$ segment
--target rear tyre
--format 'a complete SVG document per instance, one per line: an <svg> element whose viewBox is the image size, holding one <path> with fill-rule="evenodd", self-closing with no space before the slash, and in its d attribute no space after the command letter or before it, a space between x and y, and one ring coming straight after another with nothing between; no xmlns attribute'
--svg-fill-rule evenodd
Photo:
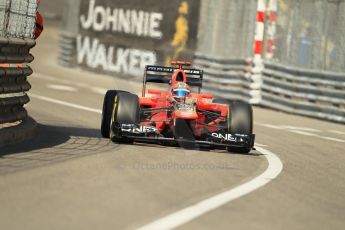
<svg viewBox="0 0 345 230"><path fill-rule="evenodd" d="M117 94L113 108L113 115L111 123L111 129L115 126L119 126L123 124L139 124L140 122L140 110L139 99L137 95L122 91ZM112 140L116 142L128 143L132 143L134 141L133 140L120 136L118 133L114 132L112 136Z"/></svg>
<svg viewBox="0 0 345 230"><path fill-rule="evenodd" d="M106 138L110 138L110 134L111 118L113 109L114 101L115 98L117 94L117 91L115 90L108 90L105 95L103 103L102 115L101 126L101 131L102 137Z"/></svg>

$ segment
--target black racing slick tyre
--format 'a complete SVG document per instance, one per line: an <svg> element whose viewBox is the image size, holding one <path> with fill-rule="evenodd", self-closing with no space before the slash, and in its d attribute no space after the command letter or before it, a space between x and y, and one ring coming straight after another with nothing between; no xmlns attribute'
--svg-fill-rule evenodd
<svg viewBox="0 0 345 230"><path fill-rule="evenodd" d="M253 134L253 113L252 108L250 104L246 102L238 100L218 99L214 99L212 103L228 104L229 106L230 116L228 117L228 121L222 124L229 133L234 134ZM244 147L229 147L226 149L230 152L241 153L249 153L252 148Z"/></svg>
<svg viewBox="0 0 345 230"><path fill-rule="evenodd" d="M106 138L110 138L110 131L111 119L113 108L115 98L117 94L117 91L115 90L108 90L105 95L103 103L102 115L101 126L101 131L102 137Z"/></svg>
<svg viewBox="0 0 345 230"><path fill-rule="evenodd" d="M233 134L248 134L248 135L253 133L253 113L251 105L245 102L237 101L235 101L230 104L230 133ZM229 152L244 153L249 153L251 149L250 147L230 147L227 149Z"/></svg>
<svg viewBox="0 0 345 230"><path fill-rule="evenodd" d="M125 92L119 92L117 96L117 105L116 110L114 114L114 121L120 124L139 124L140 114L139 98L137 95Z"/></svg>
<svg viewBox="0 0 345 230"><path fill-rule="evenodd" d="M115 101L113 108L113 111L111 124L111 128L113 128L113 126L125 124L139 124L140 122L140 111L139 98L137 95L121 91L123 92L118 92ZM133 141L118 135L117 133L113 133L112 140L116 142L124 142L129 143L133 142Z"/></svg>

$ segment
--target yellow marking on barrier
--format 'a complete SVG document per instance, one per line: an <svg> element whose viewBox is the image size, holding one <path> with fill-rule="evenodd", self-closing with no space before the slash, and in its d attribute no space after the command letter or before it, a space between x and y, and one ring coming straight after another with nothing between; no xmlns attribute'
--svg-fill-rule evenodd
<svg viewBox="0 0 345 230"><path fill-rule="evenodd" d="M113 108L111 120L110 127L110 135L109 135L111 138L112 134L112 125L115 121L115 113L117 105L117 95L114 99Z"/></svg>

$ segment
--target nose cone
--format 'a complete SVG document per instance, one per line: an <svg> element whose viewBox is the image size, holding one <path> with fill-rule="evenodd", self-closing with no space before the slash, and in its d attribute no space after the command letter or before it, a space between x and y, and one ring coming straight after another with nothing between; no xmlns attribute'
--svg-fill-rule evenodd
<svg viewBox="0 0 345 230"><path fill-rule="evenodd" d="M197 111L189 110L178 110L174 112L175 118L179 118L189 120L194 120L198 118L198 116L196 112Z"/></svg>

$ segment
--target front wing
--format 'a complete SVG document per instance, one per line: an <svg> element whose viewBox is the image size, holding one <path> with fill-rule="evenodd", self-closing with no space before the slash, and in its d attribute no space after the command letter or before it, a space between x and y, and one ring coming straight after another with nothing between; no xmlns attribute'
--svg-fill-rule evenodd
<svg viewBox="0 0 345 230"><path fill-rule="evenodd" d="M171 137L165 137L161 134L157 134L155 127L147 126L143 126L135 124L123 124L120 126L114 126L113 129L114 134L118 137L132 139L138 142L143 142L165 144L170 143L168 144L190 143L202 147L219 148L223 149L227 147L237 147L241 148L244 147L250 149L254 148L255 134L239 134L217 133L218 132L202 134L202 137L191 140L187 139L178 139Z"/></svg>

